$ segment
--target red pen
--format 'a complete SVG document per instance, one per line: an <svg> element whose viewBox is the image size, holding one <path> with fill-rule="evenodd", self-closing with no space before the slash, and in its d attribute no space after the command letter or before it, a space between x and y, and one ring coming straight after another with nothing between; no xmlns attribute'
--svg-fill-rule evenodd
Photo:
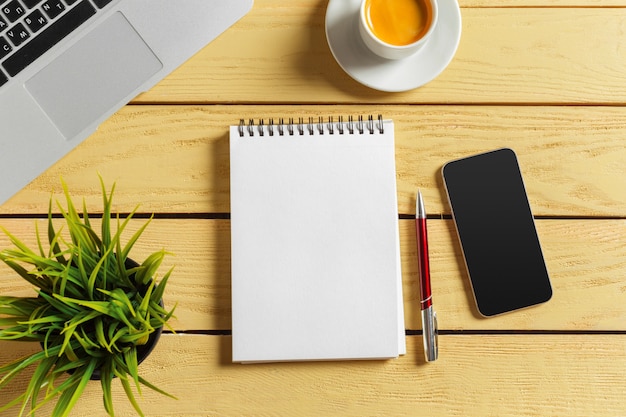
<svg viewBox="0 0 626 417"><path fill-rule="evenodd" d="M420 303L422 322L423 335L425 358L427 362L435 361L438 356L438 338L437 317L432 305L432 297L430 281L430 274L428 248L427 227L427 218L421 192L418 190L416 201L416 221L417 243L419 275L420 287Z"/></svg>

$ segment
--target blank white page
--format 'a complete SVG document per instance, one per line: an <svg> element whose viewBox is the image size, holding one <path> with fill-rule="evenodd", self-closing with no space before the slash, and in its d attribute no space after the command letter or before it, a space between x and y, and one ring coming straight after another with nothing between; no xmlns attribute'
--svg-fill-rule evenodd
<svg viewBox="0 0 626 417"><path fill-rule="evenodd" d="M233 362L391 358L405 352L399 248L393 122L384 121L384 134L354 131L351 135L348 131L322 134L316 129L312 133L307 129L279 135L277 129L271 137L266 129L262 137L257 129L253 138L245 129L242 137L237 126L230 128Z"/></svg>

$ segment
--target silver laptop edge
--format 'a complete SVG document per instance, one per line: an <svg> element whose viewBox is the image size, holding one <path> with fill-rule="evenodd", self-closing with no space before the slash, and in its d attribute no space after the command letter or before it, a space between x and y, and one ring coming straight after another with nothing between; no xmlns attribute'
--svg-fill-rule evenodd
<svg viewBox="0 0 626 417"><path fill-rule="evenodd" d="M251 10L253 0L118 0L82 26L5 85L0 87L0 205L7 200L75 147L96 130L99 125L140 93L148 90Z"/></svg>

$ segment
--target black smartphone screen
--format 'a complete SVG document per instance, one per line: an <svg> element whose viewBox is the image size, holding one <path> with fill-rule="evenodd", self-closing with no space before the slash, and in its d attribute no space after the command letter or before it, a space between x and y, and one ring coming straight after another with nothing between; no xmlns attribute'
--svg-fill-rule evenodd
<svg viewBox="0 0 626 417"><path fill-rule="evenodd" d="M548 301L552 295L552 289L516 155L511 149L501 149L446 163L442 171L454 219L479 312L485 316L491 316Z"/></svg>

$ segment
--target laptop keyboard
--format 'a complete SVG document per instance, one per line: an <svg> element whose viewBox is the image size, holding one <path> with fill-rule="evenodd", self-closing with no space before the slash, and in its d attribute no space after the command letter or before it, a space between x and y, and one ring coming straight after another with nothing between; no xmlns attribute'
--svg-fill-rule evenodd
<svg viewBox="0 0 626 417"><path fill-rule="evenodd" d="M79 27L100 10L109 4L113 0L0 0L0 87L26 68L39 57Z"/></svg>

